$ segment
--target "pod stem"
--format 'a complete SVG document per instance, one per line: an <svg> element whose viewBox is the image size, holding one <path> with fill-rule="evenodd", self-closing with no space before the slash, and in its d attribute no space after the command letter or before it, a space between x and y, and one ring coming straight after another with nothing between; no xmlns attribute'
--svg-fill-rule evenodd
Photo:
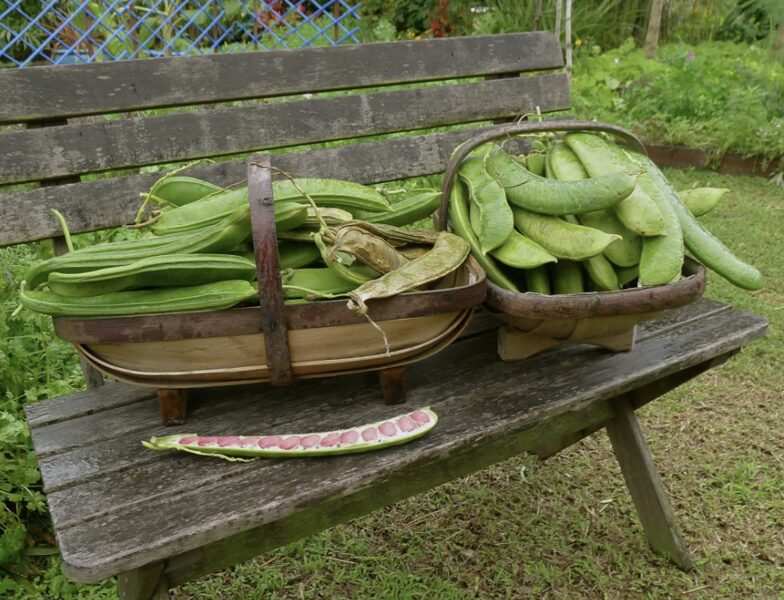
<svg viewBox="0 0 784 600"><path fill-rule="evenodd" d="M55 209L51 209L51 211L58 220L62 229L68 251L71 252L74 250L70 233L67 224L63 215L59 211Z"/></svg>

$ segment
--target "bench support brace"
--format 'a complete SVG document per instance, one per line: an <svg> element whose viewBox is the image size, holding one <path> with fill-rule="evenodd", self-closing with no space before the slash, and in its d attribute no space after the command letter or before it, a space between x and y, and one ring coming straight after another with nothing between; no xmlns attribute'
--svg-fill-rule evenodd
<svg viewBox="0 0 784 600"><path fill-rule="evenodd" d="M607 422L606 429L629 491L635 506L647 538L653 550L675 564L683 571L691 571L693 565L689 552L682 538L661 480L654 466L641 429L633 408L629 402L616 402L614 407L616 412L614 418Z"/></svg>
<svg viewBox="0 0 784 600"><path fill-rule="evenodd" d="M146 565L137 569L121 574L117 577L118 593L120 600L169 600L170 596L166 579L164 575L164 563L159 562Z"/></svg>

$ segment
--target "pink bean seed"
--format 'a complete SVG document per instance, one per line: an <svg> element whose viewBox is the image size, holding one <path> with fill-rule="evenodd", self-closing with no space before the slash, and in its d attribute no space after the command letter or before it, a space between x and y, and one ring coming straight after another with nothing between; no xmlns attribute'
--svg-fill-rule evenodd
<svg viewBox="0 0 784 600"><path fill-rule="evenodd" d="M361 433L363 440L368 442L377 439L378 435L378 430L374 427L369 427L364 429Z"/></svg>
<svg viewBox="0 0 784 600"><path fill-rule="evenodd" d="M395 424L391 422L384 422L378 428L381 433L382 434L387 437L393 437L398 433Z"/></svg>
<svg viewBox="0 0 784 600"><path fill-rule="evenodd" d="M240 441L239 436L227 436L223 437L219 437L217 442L219 447L234 446L238 446Z"/></svg>
<svg viewBox="0 0 784 600"><path fill-rule="evenodd" d="M297 436L291 436L284 439L278 446L281 449L286 450L290 450L294 448L300 444L301 437Z"/></svg>
<svg viewBox="0 0 784 600"><path fill-rule="evenodd" d="M216 444L219 438L215 436L210 437L204 436L206 437L199 437L197 441L198 446L203 446L212 445Z"/></svg>
<svg viewBox="0 0 784 600"><path fill-rule="evenodd" d="M257 446L260 438L256 437L247 437L242 437L238 445L242 448L249 448Z"/></svg>
<svg viewBox="0 0 784 600"><path fill-rule="evenodd" d="M360 435L355 431L352 430L341 433L339 439L340 444L352 444L358 441Z"/></svg>
<svg viewBox="0 0 784 600"><path fill-rule="evenodd" d="M278 446L283 440L282 436L274 435L272 436L266 436L261 438L258 442L258 446L263 449Z"/></svg>
<svg viewBox="0 0 784 600"><path fill-rule="evenodd" d="M412 431L417 428L417 424L408 416L404 415L398 419L397 423L399 428L404 432L408 432Z"/></svg>
<svg viewBox="0 0 784 600"><path fill-rule="evenodd" d="M340 433L330 433L323 438L319 444L323 447L331 447L335 445L339 442L340 438Z"/></svg>
<svg viewBox="0 0 784 600"><path fill-rule="evenodd" d="M425 424L430 422L430 418L428 414L420 410L416 410L411 413L410 416L414 421L420 424Z"/></svg>
<svg viewBox="0 0 784 600"><path fill-rule="evenodd" d="M304 448L311 448L317 445L321 439L320 436L313 434L315 435L310 435L306 436L301 439L301 446Z"/></svg>
<svg viewBox="0 0 784 600"><path fill-rule="evenodd" d="M181 445L193 445L198 443L199 437L197 436L186 436L182 438L177 442Z"/></svg>

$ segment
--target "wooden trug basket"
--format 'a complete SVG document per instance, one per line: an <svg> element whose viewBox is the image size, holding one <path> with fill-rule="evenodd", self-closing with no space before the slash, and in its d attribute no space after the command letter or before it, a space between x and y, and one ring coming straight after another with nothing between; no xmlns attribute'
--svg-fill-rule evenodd
<svg viewBox="0 0 784 600"><path fill-rule="evenodd" d="M524 359L567 342L585 343L602 347L613 351L627 351L633 349L638 323L658 317L663 311L694 302L703 295L705 287L705 271L702 265L687 257L682 272L685 278L673 284L658 286L634 288L611 292L593 292L569 295L546 295L528 292L522 293L506 290L489 281L486 305L506 323L498 332L498 353L502 360L508 361ZM443 184L441 203L437 216L437 223L442 226L447 222L449 199L460 164L469 153L481 144L519 134L564 131L599 131L614 134L642 153L646 153L643 143L627 130L610 124L566 119L541 122L530 122L500 125L475 136L464 143L454 152L446 168Z"/></svg>
<svg viewBox="0 0 784 600"><path fill-rule="evenodd" d="M362 315L348 309L346 299L285 305L280 279L271 172L269 155L256 155L249 160L248 179L251 225L260 293L260 306L214 311L103 318L53 318L57 336L73 343L86 360L113 378L157 389L164 424L178 424L185 421L187 388L266 382L278 386L291 384L295 378L321 377L378 370L384 399L389 404L405 402L405 364L423 359L446 347L465 327L474 308L486 299L485 273L471 256L462 267L429 289L368 302L368 314L387 334L391 352L385 352L382 336Z"/></svg>

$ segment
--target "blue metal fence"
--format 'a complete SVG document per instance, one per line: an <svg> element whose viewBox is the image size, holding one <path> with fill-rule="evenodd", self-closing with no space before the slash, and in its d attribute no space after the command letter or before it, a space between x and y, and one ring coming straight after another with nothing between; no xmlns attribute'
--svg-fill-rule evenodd
<svg viewBox="0 0 784 600"><path fill-rule="evenodd" d="M43 0L6 0L0 4L0 59L5 65L23 67L35 62L57 64L152 57L293 47L335 45L357 41L360 2L345 0L152 0L135 2L126 0L59 1Z"/></svg>

